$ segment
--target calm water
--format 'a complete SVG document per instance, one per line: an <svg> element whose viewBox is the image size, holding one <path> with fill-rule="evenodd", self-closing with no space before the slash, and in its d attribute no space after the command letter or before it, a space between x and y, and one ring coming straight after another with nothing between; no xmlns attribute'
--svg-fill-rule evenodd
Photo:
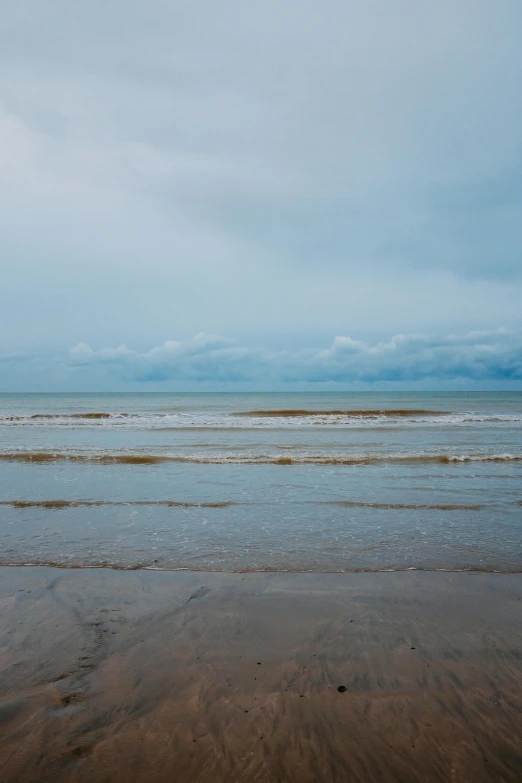
<svg viewBox="0 0 522 783"><path fill-rule="evenodd" d="M298 394L128 394L0 395L0 563L37 563L224 570L263 569L330 571L420 568L522 570L522 393L481 393L469 394L304 393Z"/></svg>

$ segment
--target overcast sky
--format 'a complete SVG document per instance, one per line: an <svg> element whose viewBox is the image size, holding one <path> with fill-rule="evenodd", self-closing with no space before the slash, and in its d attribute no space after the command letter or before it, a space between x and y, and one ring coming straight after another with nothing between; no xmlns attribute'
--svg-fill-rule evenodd
<svg viewBox="0 0 522 783"><path fill-rule="evenodd" d="M517 0L268 0L261 2L146 0L0 0L0 390L111 389L242 386L357 382L473 386L522 383L522 4Z"/></svg>

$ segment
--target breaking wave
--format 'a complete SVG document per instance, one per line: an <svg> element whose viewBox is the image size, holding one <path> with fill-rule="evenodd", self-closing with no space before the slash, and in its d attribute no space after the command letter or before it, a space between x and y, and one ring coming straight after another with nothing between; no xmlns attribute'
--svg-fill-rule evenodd
<svg viewBox="0 0 522 783"><path fill-rule="evenodd" d="M322 427L370 428L386 428L416 426L465 426L485 424L513 424L522 423L522 414L515 413L511 414L460 412L448 412L426 409L379 409L329 410L282 409L278 410L255 410L235 413L159 412L149 413L101 412L0 415L0 426L29 427L99 427L108 428L180 430L201 429L233 430L266 428L275 429L301 429Z"/></svg>
<svg viewBox="0 0 522 783"><path fill-rule="evenodd" d="M522 461L522 454L505 453L501 454L466 454L462 455L442 454L395 454L389 455L377 454L346 456L340 455L321 455L305 454L297 456L287 456L252 454L232 454L228 453L179 455L174 454L116 453L109 452L97 453L58 452L44 451L35 452L17 451L15 452L0 452L0 461L35 463L49 463L62 461L106 465L116 464L123 465L154 465L171 462L216 465L277 465L281 466L320 465L357 466L387 464L447 464L493 462L502 463Z"/></svg>

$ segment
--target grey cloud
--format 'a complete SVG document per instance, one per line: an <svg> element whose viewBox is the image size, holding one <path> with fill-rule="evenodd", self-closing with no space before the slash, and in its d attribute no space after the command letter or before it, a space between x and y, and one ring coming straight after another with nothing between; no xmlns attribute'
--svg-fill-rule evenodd
<svg viewBox="0 0 522 783"><path fill-rule="evenodd" d="M518 142L522 128L522 106L518 87L522 61L514 30L522 14L513 4L482 2L422 4L407 0L397 3L328 2L321 10L315 3L289 2L246 6L238 1L222 3L169 4L159 0L148 3L90 3L74 9L64 0L41 4L28 0L4 15L2 56L9 115L3 123L21 122L15 133L22 140L29 129L40 148L40 160L30 159L37 182L51 180L43 197L67 213L77 202L86 222L76 227L79 240L89 243L89 212L120 198L131 202L146 244L161 226L164 238L173 238L167 223L181 212L209 236L222 234L254 244L264 252L266 265L278 244L289 263L317 263L317 245L333 263L400 263L473 269L473 255L481 246L469 233L467 256L451 253L453 229L437 219L440 209L431 197L434 186L449 191L474 187L477 178L495 178L501 170L519 163ZM21 162L14 155L11 188L24 176L24 165L35 150L20 149ZM434 221L441 251L435 260L429 252L430 232L418 230ZM116 222L118 247L125 252L134 246ZM502 226L512 244L521 240L515 222ZM403 253L387 254L387 247L403 246ZM418 238L412 255L408 241L412 233ZM508 260L510 272L519 268Z"/></svg>

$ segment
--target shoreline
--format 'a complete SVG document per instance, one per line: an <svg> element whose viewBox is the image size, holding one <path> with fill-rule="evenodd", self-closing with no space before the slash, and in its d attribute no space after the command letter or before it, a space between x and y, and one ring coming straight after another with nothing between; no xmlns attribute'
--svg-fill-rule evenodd
<svg viewBox="0 0 522 783"><path fill-rule="evenodd" d="M341 570L290 569L274 568L212 569L184 567L166 567L142 564L132 565L122 565L105 563L95 564L63 564L50 561L46 562L0 563L0 569L21 568L48 568L68 571L101 570L123 572L133 572L148 571L162 573L226 574L233 575L264 574L286 574L327 576L332 575L383 574L398 574L414 572L426 573L459 574L491 574L508 576L522 574L522 568L504 569L485 566L481 568L475 565L470 567L454 568L449 568L421 566L388 567L376 568L364 567Z"/></svg>
<svg viewBox="0 0 522 783"><path fill-rule="evenodd" d="M522 724L522 575L485 572L388 571L376 573L222 572L54 568L47 566L0 567L0 666L3 674L0 695L0 778L7 783L46 780L86 783L183 780L251 783L333 781L517 781L522 779L522 754L519 740Z"/></svg>

